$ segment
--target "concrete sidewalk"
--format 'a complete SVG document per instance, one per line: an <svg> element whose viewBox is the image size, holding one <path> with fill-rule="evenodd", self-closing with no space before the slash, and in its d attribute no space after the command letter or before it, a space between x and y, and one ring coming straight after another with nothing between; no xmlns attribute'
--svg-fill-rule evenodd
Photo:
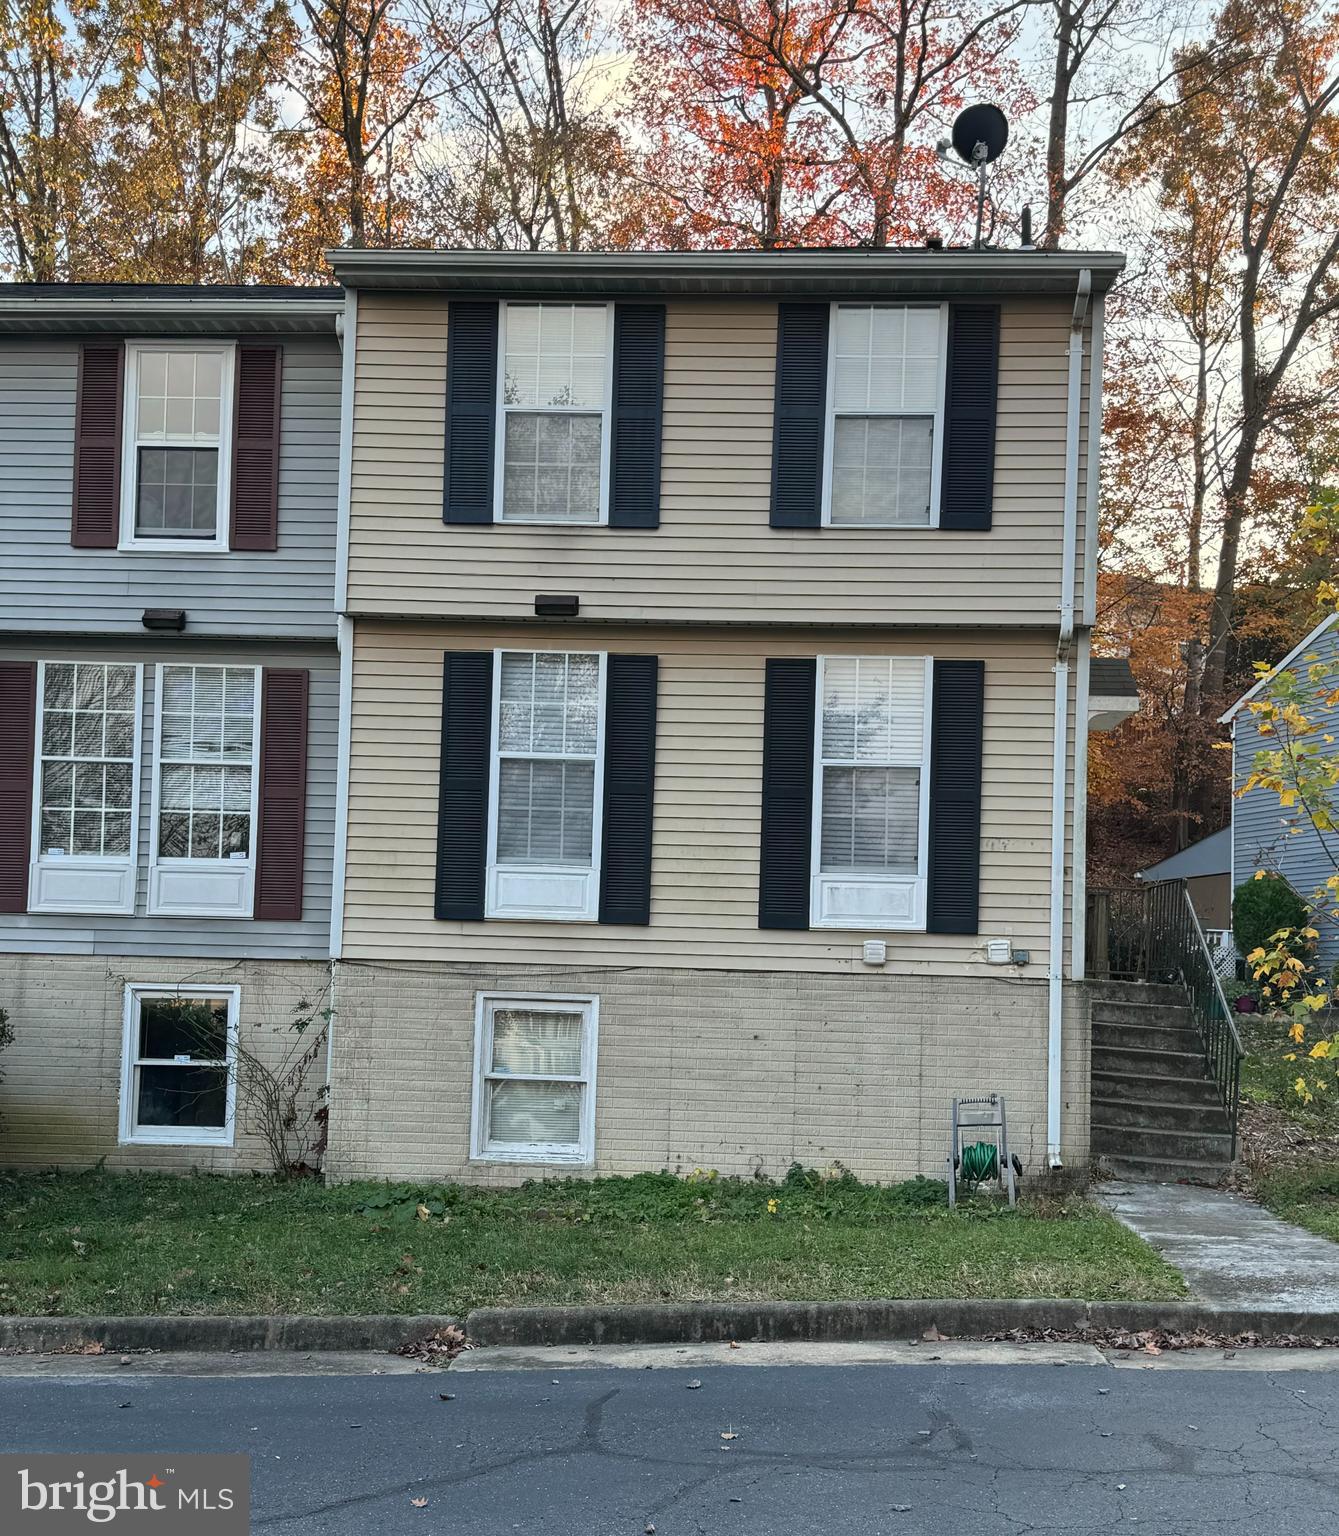
<svg viewBox="0 0 1339 1536"><path fill-rule="evenodd" d="M1121 1221L1182 1272L1193 1296L1219 1307L1238 1309L1266 1308L1317 1313L1339 1311L1339 1245L1281 1220L1244 1196L1195 1185L1114 1182L1095 1188L1094 1195Z"/></svg>

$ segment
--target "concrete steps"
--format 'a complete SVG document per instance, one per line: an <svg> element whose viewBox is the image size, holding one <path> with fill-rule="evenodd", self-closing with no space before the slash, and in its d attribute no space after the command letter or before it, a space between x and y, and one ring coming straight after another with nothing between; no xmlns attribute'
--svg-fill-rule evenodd
<svg viewBox="0 0 1339 1536"><path fill-rule="evenodd" d="M1093 986L1092 1011L1091 1150L1104 1169L1126 1179L1217 1183L1231 1165L1232 1137L1216 1084L1208 1074L1201 1038L1182 988L1132 983L1103 983Z"/></svg>

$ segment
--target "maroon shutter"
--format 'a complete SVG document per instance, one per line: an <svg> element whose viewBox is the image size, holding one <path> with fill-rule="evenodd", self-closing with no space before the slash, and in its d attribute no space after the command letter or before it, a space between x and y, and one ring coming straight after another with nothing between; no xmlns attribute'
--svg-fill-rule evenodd
<svg viewBox="0 0 1339 1536"><path fill-rule="evenodd" d="M29 876L36 700L36 664L31 662L0 662L0 913L26 912Z"/></svg>
<svg viewBox="0 0 1339 1536"><path fill-rule="evenodd" d="M71 545L82 548L116 548L118 540L124 361L124 347L118 343L81 346L77 383Z"/></svg>
<svg viewBox="0 0 1339 1536"><path fill-rule="evenodd" d="M277 548L277 506L282 348L272 345L241 345L237 352L235 418L234 422L230 546L233 550L272 551Z"/></svg>
<svg viewBox="0 0 1339 1536"><path fill-rule="evenodd" d="M260 774L256 874L253 915L256 919L298 921L302 914L309 673L304 669L262 669Z"/></svg>

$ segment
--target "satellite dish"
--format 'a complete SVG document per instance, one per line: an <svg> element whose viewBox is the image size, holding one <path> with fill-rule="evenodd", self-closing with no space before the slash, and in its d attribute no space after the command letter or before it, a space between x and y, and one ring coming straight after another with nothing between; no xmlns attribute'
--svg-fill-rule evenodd
<svg viewBox="0 0 1339 1536"><path fill-rule="evenodd" d="M1001 155L1008 141L1008 122L1002 110L992 104L979 104L963 110L954 121L952 128L952 145L959 157L969 165L976 167L993 162Z"/></svg>

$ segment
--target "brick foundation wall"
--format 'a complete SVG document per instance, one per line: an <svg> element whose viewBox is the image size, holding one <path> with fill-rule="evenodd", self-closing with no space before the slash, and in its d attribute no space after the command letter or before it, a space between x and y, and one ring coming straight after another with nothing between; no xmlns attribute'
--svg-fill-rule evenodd
<svg viewBox="0 0 1339 1536"><path fill-rule="evenodd" d="M730 972L659 968L606 969L343 962L336 967L330 1173L335 1177L435 1178L507 1183L544 1174L543 1167L470 1162L470 1125L476 993L481 990L599 995L594 1173L611 1175L660 1168L782 1175L792 1161L819 1168L837 1160L866 1180L943 1175L950 1098L999 1091L1007 1098L1011 1147L1035 1176L1046 1164L1047 989L1044 983L1009 979ZM1083 1169L1088 1157L1089 1039L1087 1000L1081 985L1067 988L1062 1144L1067 1167Z"/></svg>
<svg viewBox="0 0 1339 1536"><path fill-rule="evenodd" d="M125 983L196 988L222 984L240 986L239 1036L262 1061L277 1063L291 1044L293 1011L301 999L316 1001L329 982L329 962L273 961L222 962L197 959L38 955L0 956L0 1007L7 1011L17 1039L0 1058L0 1165L15 1167L87 1167L105 1156L108 1167L126 1169L191 1169L226 1172L268 1168L267 1150L250 1129L239 1096L239 1118L233 1147L119 1145L118 1141ZM324 1083L324 1059L314 1062L307 1078L315 1091Z"/></svg>

